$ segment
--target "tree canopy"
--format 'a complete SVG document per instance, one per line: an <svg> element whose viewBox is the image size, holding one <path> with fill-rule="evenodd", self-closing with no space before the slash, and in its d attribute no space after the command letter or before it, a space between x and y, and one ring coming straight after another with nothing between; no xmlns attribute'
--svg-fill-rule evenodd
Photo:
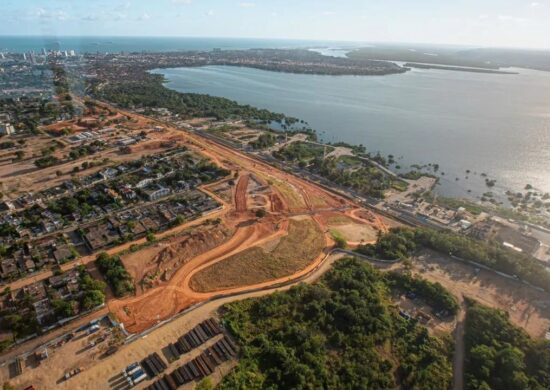
<svg viewBox="0 0 550 390"><path fill-rule="evenodd" d="M429 335L427 329L413 320L409 321L399 316L397 310L390 304L386 284L382 275L369 265L352 259L344 259L335 264L334 268L314 285L300 285L285 292L276 293L259 299L252 299L225 305L223 317L226 325L241 345L242 355L238 365L219 385L219 389L358 389L362 388L383 389L405 388L444 389L449 388L451 377L448 345L440 339Z"/></svg>

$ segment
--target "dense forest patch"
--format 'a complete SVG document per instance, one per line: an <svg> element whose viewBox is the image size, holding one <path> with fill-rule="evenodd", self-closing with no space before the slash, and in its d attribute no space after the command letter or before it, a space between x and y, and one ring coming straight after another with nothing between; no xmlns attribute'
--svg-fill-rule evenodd
<svg viewBox="0 0 550 390"><path fill-rule="evenodd" d="M344 259L335 264L334 268L314 285L300 285L285 292L277 293L261 298L232 303L223 308L223 317L226 325L241 345L242 354L239 364L219 385L220 389L258 389L262 388L279 389L388 389L401 388L444 389L449 388L452 375L449 359L450 346L442 340L429 335L427 329L413 320L409 321L399 316L397 309L391 305L387 286L382 274L369 265L352 259Z"/></svg>
<svg viewBox="0 0 550 390"><path fill-rule="evenodd" d="M474 302L469 302L465 325L465 383L467 389L478 389L482 390L491 389L499 390L532 389L550 389L550 341L534 341L522 330L512 325L508 320L508 316L505 312L483 306Z"/></svg>

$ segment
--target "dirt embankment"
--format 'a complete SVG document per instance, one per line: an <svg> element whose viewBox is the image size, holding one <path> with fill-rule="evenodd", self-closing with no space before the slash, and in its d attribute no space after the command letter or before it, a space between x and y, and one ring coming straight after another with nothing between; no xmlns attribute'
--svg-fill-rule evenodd
<svg viewBox="0 0 550 390"><path fill-rule="evenodd" d="M134 280L137 294L141 294L148 289L159 286L170 280L176 271L190 260L195 257L212 249L228 240L232 234L231 230L223 225L212 226L210 225L203 225L195 229L177 236L166 241L160 242L152 247L133 253L123 256L122 260L127 270L132 276Z"/></svg>

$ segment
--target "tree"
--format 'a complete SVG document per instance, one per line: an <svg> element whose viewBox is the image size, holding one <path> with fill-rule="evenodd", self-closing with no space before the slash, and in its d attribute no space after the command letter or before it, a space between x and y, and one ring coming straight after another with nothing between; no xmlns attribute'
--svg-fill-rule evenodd
<svg viewBox="0 0 550 390"><path fill-rule="evenodd" d="M342 236L338 235L332 237L334 238L336 248L345 249L347 246L347 242Z"/></svg>
<svg viewBox="0 0 550 390"><path fill-rule="evenodd" d="M65 318L73 316L75 313L72 305L72 301L67 302L67 301L59 299L51 300L51 304L57 317L60 318Z"/></svg>
<svg viewBox="0 0 550 390"><path fill-rule="evenodd" d="M25 152L21 150L17 150L19 151L16 151L15 156L16 154L16 159L18 160L22 160L25 154Z"/></svg>
<svg viewBox="0 0 550 390"><path fill-rule="evenodd" d="M178 214L175 220L175 224L178 225L179 225L183 224L186 220L186 219L183 215L179 214Z"/></svg>
<svg viewBox="0 0 550 390"><path fill-rule="evenodd" d="M84 310L90 310L104 303L105 299L105 296L103 292L99 290L92 290L90 291L85 293L82 300L82 306Z"/></svg>

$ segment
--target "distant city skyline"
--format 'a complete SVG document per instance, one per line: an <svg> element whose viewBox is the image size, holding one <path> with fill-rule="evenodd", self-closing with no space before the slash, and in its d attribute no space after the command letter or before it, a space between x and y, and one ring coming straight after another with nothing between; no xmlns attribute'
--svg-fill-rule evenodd
<svg viewBox="0 0 550 390"><path fill-rule="evenodd" d="M408 42L500 47L535 48L550 49L550 0L533 1L517 0L465 0L450 2L431 0L397 0L377 1L343 0L337 2L325 0L248 0L244 1L222 0L96 0L92 1L76 0L2 0L2 12L0 16L0 35L77 36L164 36L316 40L323 41L390 42Z"/></svg>

